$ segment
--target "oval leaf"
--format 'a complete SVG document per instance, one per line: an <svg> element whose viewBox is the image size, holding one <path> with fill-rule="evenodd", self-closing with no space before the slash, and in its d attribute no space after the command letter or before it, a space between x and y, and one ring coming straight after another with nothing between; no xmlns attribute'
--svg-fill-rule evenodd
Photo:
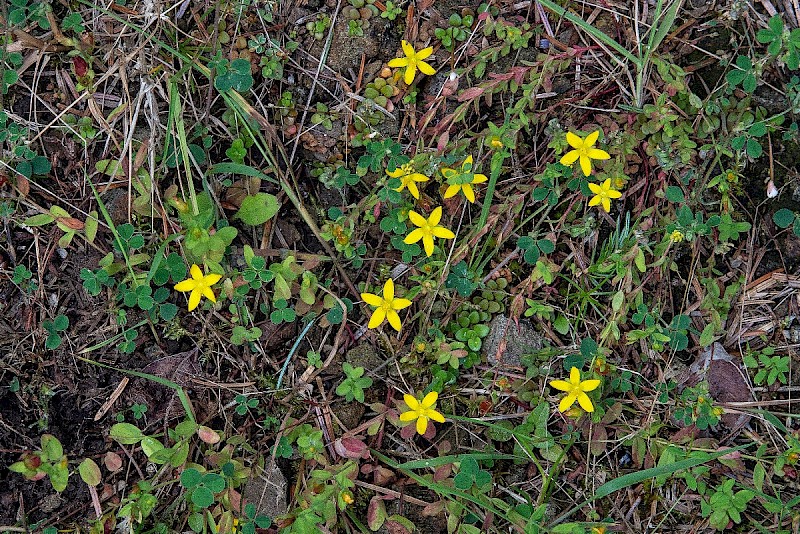
<svg viewBox="0 0 800 534"><path fill-rule="evenodd" d="M81 463L78 468L81 479L89 486L97 486L102 480L101 472L99 467L91 458L85 458Z"/></svg>
<svg viewBox="0 0 800 534"><path fill-rule="evenodd" d="M280 205L276 197L268 193L255 193L257 194L245 197L240 208L234 217L241 219L245 224L253 226L261 225L273 217L278 212Z"/></svg>
<svg viewBox="0 0 800 534"><path fill-rule="evenodd" d="M129 423L118 423L113 425L110 431L110 437L122 445L130 445L138 443L145 437L139 428Z"/></svg>

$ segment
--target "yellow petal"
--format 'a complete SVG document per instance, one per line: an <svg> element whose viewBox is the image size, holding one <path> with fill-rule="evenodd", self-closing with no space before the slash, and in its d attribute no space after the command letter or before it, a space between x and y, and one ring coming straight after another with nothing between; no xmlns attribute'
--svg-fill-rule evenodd
<svg viewBox="0 0 800 534"><path fill-rule="evenodd" d="M403 52L406 56L410 58L415 56L415 51L413 47L410 43L405 40L401 40L401 45Z"/></svg>
<svg viewBox="0 0 800 534"><path fill-rule="evenodd" d="M443 415L437 411L432 409L427 411L427 414L429 418L435 421L440 423L444 423L445 419Z"/></svg>
<svg viewBox="0 0 800 534"><path fill-rule="evenodd" d="M430 257L434 251L434 245L433 238L432 234L428 233L428 234L424 235L422 240L423 242L423 246L426 256Z"/></svg>
<svg viewBox="0 0 800 534"><path fill-rule="evenodd" d="M603 197L599 195L595 195L597 196L592 197L589 202L589 206L591 207L599 205L602 201Z"/></svg>
<svg viewBox="0 0 800 534"><path fill-rule="evenodd" d="M444 197L442 198L446 199L450 198L454 196L458 193L461 188L461 185L450 185L445 192Z"/></svg>
<svg viewBox="0 0 800 534"><path fill-rule="evenodd" d="M222 277L221 275L214 273L205 276L204 280L207 285L211 286L217 283Z"/></svg>
<svg viewBox="0 0 800 534"><path fill-rule="evenodd" d="M442 207L436 207L432 212L430 216L427 221L429 225L434 226L438 225L441 219L442 215Z"/></svg>
<svg viewBox="0 0 800 534"><path fill-rule="evenodd" d="M379 307L373 313L368 324L368 328L373 329L377 328L383 323L386 316L384 309Z"/></svg>
<svg viewBox="0 0 800 534"><path fill-rule="evenodd" d="M412 210L408 212L409 219L414 225L418 227L422 227L426 225L427 221L425 217Z"/></svg>
<svg viewBox="0 0 800 534"><path fill-rule="evenodd" d="M420 197L418 188L413 180L408 182L408 189L411 194L415 199L419 199ZM401 188L397 190L402 190L402 185Z"/></svg>
<svg viewBox="0 0 800 534"><path fill-rule="evenodd" d="M599 149L592 149L587 152L588 157L592 159L605 160L610 158L610 155L606 151Z"/></svg>
<svg viewBox="0 0 800 534"><path fill-rule="evenodd" d="M606 193L609 198L616 199L621 197L622 193L613 189L611 189Z"/></svg>
<svg viewBox="0 0 800 534"><path fill-rule="evenodd" d="M367 293L361 293L361 297L363 301L369 305L379 307L383 304L383 299L375 294Z"/></svg>
<svg viewBox="0 0 800 534"><path fill-rule="evenodd" d="M438 397L438 392L434 391L430 391L422 400L421 405L423 409L427 409L433 407L437 401Z"/></svg>
<svg viewBox="0 0 800 534"><path fill-rule="evenodd" d="M216 297L214 293L211 289L210 287L204 287L202 290L202 295L214 303L216 303Z"/></svg>
<svg viewBox="0 0 800 534"><path fill-rule="evenodd" d="M198 306L201 299L201 292L197 290L193 290L190 294L188 306L188 311L193 311Z"/></svg>
<svg viewBox="0 0 800 534"><path fill-rule="evenodd" d="M384 300L391 301L394 297L394 282L390 277L385 283L383 290L383 296Z"/></svg>
<svg viewBox="0 0 800 534"><path fill-rule="evenodd" d="M419 408L419 403L417 399L412 395L408 394L404 394L404 401L408 407L412 410L418 410Z"/></svg>
<svg viewBox="0 0 800 534"><path fill-rule="evenodd" d="M601 185L593 183L589 183L588 186L591 191L595 194L600 194L603 192L603 188Z"/></svg>
<svg viewBox="0 0 800 534"><path fill-rule="evenodd" d="M396 58L391 60L386 64L390 67L393 68L407 67L410 61L406 58Z"/></svg>
<svg viewBox="0 0 800 534"><path fill-rule="evenodd" d="M583 147L583 141L580 137L575 134L571 132L567 132L566 136L566 140L570 146L576 149Z"/></svg>
<svg viewBox="0 0 800 534"><path fill-rule="evenodd" d="M572 367L570 371L570 382L574 385L576 385L580 383L580 372L578 368L576 367Z"/></svg>
<svg viewBox="0 0 800 534"><path fill-rule="evenodd" d="M420 416L417 420L416 425L416 429L419 435L424 435L427 429L428 418L425 416Z"/></svg>
<svg viewBox="0 0 800 534"><path fill-rule="evenodd" d="M608 213L610 212L611 203L609 198L607 197L603 197L602 200L602 205L604 210Z"/></svg>
<svg viewBox="0 0 800 534"><path fill-rule="evenodd" d="M178 283L174 287L175 291L184 292L192 291L198 284L192 279L188 279Z"/></svg>
<svg viewBox="0 0 800 534"><path fill-rule="evenodd" d="M413 421L414 420L418 418L418 416L415 411L410 411L402 413L401 413L399 417L400 421L405 422Z"/></svg>
<svg viewBox="0 0 800 534"><path fill-rule="evenodd" d="M433 48L432 46L423 49L416 53L416 58L419 60L423 60L429 57L433 52Z"/></svg>
<svg viewBox="0 0 800 534"><path fill-rule="evenodd" d="M594 412L594 407L590 399L585 393L581 392L577 396L578 404L587 412Z"/></svg>
<svg viewBox="0 0 800 534"><path fill-rule="evenodd" d="M580 154L577 150L573 150L568 152L561 158L560 162L562 165L571 166L579 158Z"/></svg>
<svg viewBox="0 0 800 534"><path fill-rule="evenodd" d="M393 171L388 171L388 169L385 171L388 176L392 178L399 178L403 176L404 172L402 168L397 168Z"/></svg>
<svg viewBox="0 0 800 534"><path fill-rule="evenodd" d="M441 238L448 239L453 239L456 235L450 230L441 226L438 226L431 229L434 236Z"/></svg>
<svg viewBox="0 0 800 534"><path fill-rule="evenodd" d="M591 380L587 380L582 382L580 388L585 392L593 391L595 389L601 384L601 380L593 379Z"/></svg>
<svg viewBox="0 0 800 534"><path fill-rule="evenodd" d="M416 182L425 182L429 180L430 179L426 176L420 173L414 173L410 175L412 180Z"/></svg>
<svg viewBox="0 0 800 534"><path fill-rule="evenodd" d="M412 305L412 301L407 299L401 298L396 298L392 300L392 309L397 310L401 310L408 307Z"/></svg>
<svg viewBox="0 0 800 534"><path fill-rule="evenodd" d="M463 184L462 187L465 196L469 202L474 203L475 201L475 196L474 191L470 184Z"/></svg>
<svg viewBox="0 0 800 534"><path fill-rule="evenodd" d="M485 183L488 179L486 175L482 174L474 174L473 177L472 184L476 184Z"/></svg>
<svg viewBox="0 0 800 534"><path fill-rule="evenodd" d="M554 380L548 383L553 388L562 391L570 391L573 387L571 383L561 380Z"/></svg>
<svg viewBox="0 0 800 534"><path fill-rule="evenodd" d="M580 166L585 176L587 176L591 175L591 161L588 157L584 156L580 156Z"/></svg>
<svg viewBox="0 0 800 534"><path fill-rule="evenodd" d="M202 280L203 276L203 274L200 268L195 264L193 264L190 269L190 273L191 277L195 280Z"/></svg>
<svg viewBox="0 0 800 534"><path fill-rule="evenodd" d="M404 243L411 244L415 243L424 237L425 233L421 228L417 228L408 234L404 240Z"/></svg>
<svg viewBox="0 0 800 534"><path fill-rule="evenodd" d="M404 80L405 84L410 86L413 82L415 77L416 71L416 67L414 64L410 63L406 68L404 76Z"/></svg>
<svg viewBox="0 0 800 534"><path fill-rule="evenodd" d="M570 393L561 400L559 404L559 411L563 413L569 409L574 403L576 399L576 395L574 393Z"/></svg>
<svg viewBox="0 0 800 534"><path fill-rule="evenodd" d="M586 137L584 142L584 146L590 146L595 144L599 138L600 130L598 130L591 133Z"/></svg>
<svg viewBox="0 0 800 534"><path fill-rule="evenodd" d="M462 163L462 168L466 165L470 166L470 169L474 160L472 155L468 155Z"/></svg>
<svg viewBox="0 0 800 534"><path fill-rule="evenodd" d="M398 314L395 310L389 310L386 314L388 321L392 328L399 332L402 326L400 318Z"/></svg>
<svg viewBox="0 0 800 534"><path fill-rule="evenodd" d="M424 61L417 61L417 65L420 71L424 74L430 76L437 74L435 70L431 65Z"/></svg>

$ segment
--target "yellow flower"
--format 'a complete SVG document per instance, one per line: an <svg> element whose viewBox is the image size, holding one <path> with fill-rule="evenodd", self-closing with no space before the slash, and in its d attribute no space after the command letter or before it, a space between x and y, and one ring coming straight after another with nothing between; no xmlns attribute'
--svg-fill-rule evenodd
<svg viewBox="0 0 800 534"><path fill-rule="evenodd" d="M566 135L566 139L569 144L574 150L569 151L561 158L560 163L564 165L572 165L575 161L580 160L580 166L585 176L591 175L591 160L594 159L602 160L609 159L610 155L606 152L600 149L593 148L600 134L600 129L588 135L585 140L570 131Z"/></svg>
<svg viewBox="0 0 800 534"><path fill-rule="evenodd" d="M433 51L433 47L428 47L416 52L411 44L402 39L401 44L405 57L392 59L388 62L388 66L393 68L400 67L405 67L404 82L408 85L412 85L418 68L423 74L430 75L435 75L435 71L432 66L423 60L429 57Z"/></svg>
<svg viewBox="0 0 800 534"><path fill-rule="evenodd" d="M408 422L416 420L416 430L420 435L424 435L427 429L429 419L440 423L444 423L445 419L443 415L434 409L438 397L438 393L434 391L427 394L420 403L414 396L407 394L404 395L404 400L410 410L400 414L400 421L404 422Z"/></svg>
<svg viewBox="0 0 800 534"><path fill-rule="evenodd" d="M466 157L459 170L448 168L442 168L441 173L449 185L444 195L445 200L454 196L460 191L463 191L464 195L471 203L475 203L475 195L472 185L486 182L489 179L483 174L472 173L473 158L471 155Z"/></svg>
<svg viewBox="0 0 800 534"><path fill-rule="evenodd" d="M401 329L401 321L397 311L406 308L412 304L411 300L400 298L394 298L394 283L391 278L386 281L383 290L383 298L370 293L361 293L361 297L368 305L376 307L372 315L368 324L368 328L373 329L377 328L383 324L384 320L388 320L389 323L398 333Z"/></svg>
<svg viewBox="0 0 800 534"><path fill-rule="evenodd" d="M417 199L420 199L419 191L416 183L429 181L428 177L420 173L414 171L413 167L409 164L403 164L394 171L390 172L387 169L386 174L392 178L399 178L401 182L400 186L394 190L400 192L407 187L412 196Z"/></svg>
<svg viewBox="0 0 800 534"><path fill-rule="evenodd" d="M673 243L677 243L681 242L684 238L684 234L678 230L674 230L670 235L670 239Z"/></svg>
<svg viewBox="0 0 800 534"><path fill-rule="evenodd" d="M190 269L191 278L185 280L180 282L174 286L175 290L181 292L191 292L189 297L188 310L192 312L198 305L203 295L216 304L216 297L211 287L221 279L221 275L212 273L204 276L201 270L197 265L193 264Z"/></svg>
<svg viewBox="0 0 800 534"><path fill-rule="evenodd" d="M430 257L434 250L434 237L446 239L452 239L456 236L452 231L438 224L440 222L442 214L442 207L437 207L433 211L428 219L412 210L408 214L410 221L418 228L410 232L408 236L404 239L404 243L408 244L412 244L422 240L426 255Z"/></svg>
<svg viewBox="0 0 800 534"><path fill-rule="evenodd" d="M611 185L611 179L606 179L602 185L591 183L588 184L589 189L596 195L590 199L589 206L595 206L601 203L603 208L606 212L610 212L611 199L616 199L622 196L621 192L615 190Z"/></svg>
<svg viewBox="0 0 800 534"><path fill-rule="evenodd" d="M499 136L492 136L490 139L490 143L488 144L494 148L502 148L503 146L503 142Z"/></svg>
<svg viewBox="0 0 800 534"><path fill-rule="evenodd" d="M569 381L557 380L550 381L550 386L560 391L567 392L567 395L559 402L559 410L563 412L567 411L574 403L577 400L580 406L587 412L594 412L594 407L586 392L592 391L600 385L601 381L596 379L581 381L580 376L580 372L578 368L572 366Z"/></svg>

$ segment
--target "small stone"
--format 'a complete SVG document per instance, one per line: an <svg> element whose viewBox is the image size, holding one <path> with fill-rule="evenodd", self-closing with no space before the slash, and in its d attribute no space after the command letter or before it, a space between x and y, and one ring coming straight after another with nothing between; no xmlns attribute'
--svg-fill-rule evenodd
<svg viewBox="0 0 800 534"><path fill-rule="evenodd" d="M245 503L254 505L256 509L256 515L265 515L273 518L286 513L288 509L287 498L287 482L285 477L273 460L270 458L264 470L259 476L253 476L248 482L245 489L243 498Z"/></svg>
<svg viewBox="0 0 800 534"><path fill-rule="evenodd" d="M530 322L525 320L520 320L518 325L504 315L497 315L490 324L490 331L487 337L483 340L482 351L491 365L502 365L508 367L522 367L521 359L523 355L530 354L542 349L543 345L543 339Z"/></svg>

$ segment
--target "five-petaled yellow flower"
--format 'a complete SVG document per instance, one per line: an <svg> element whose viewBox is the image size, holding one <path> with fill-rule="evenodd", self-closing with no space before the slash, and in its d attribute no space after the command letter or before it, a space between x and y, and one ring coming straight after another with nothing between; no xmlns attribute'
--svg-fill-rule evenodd
<svg viewBox="0 0 800 534"><path fill-rule="evenodd" d="M191 292L189 297L188 310L192 312L198 305L203 295L216 304L216 297L211 287L221 279L221 275L212 273L204 276L201 270L197 265L193 264L190 269L191 278L185 280L180 282L174 286L175 290L181 292Z"/></svg>
<svg viewBox="0 0 800 534"><path fill-rule="evenodd" d="M610 179L607 179L600 185L593 183L588 184L589 189L596 195L590 199L589 206L595 206L601 203L603 208L606 212L610 212L611 199L616 199L622 196L621 192L617 191L612 187Z"/></svg>
<svg viewBox="0 0 800 534"><path fill-rule="evenodd" d="M404 400L410 410L400 414L399 419L403 422L408 422L416 420L416 429L419 435L424 435L427 429L429 419L440 423L444 423L445 419L443 415L434 409L438 396L438 392L432 391L425 396L420 403L414 396L407 394L404 395Z"/></svg>
<svg viewBox="0 0 800 534"><path fill-rule="evenodd" d="M591 133L584 139L571 132L566 133L566 139L569 144L574 150L569 151L561 158L560 163L564 165L572 165L575 161L580 160L580 166L585 176L591 175L591 159L603 160L609 159L610 155L603 150L592 147L599 138L600 130Z"/></svg>
<svg viewBox="0 0 800 534"><path fill-rule="evenodd" d="M405 57L392 59L388 62L388 66L394 68L401 67L405 67L404 82L408 85L412 85L418 68L424 74L433 76L436 72L432 66L423 60L429 57L433 51L433 47L428 47L416 52L411 44L402 39L401 44Z"/></svg>
<svg viewBox="0 0 800 534"><path fill-rule="evenodd" d="M397 311L405 308L411 305L411 301L407 299L394 297L394 283L391 278L386 281L383 290L383 298L371 293L361 293L361 297L368 305L376 307L372 315L368 324L368 328L373 329L377 328L383 324L384 320L388 320L389 323L398 333L401 329L401 321Z"/></svg>
<svg viewBox="0 0 800 534"><path fill-rule="evenodd" d="M400 192L407 187L412 196L418 200L420 197L419 190L416 184L419 182L425 182L429 180L428 177L420 173L416 172L410 164L403 164L394 171L390 172L386 169L386 174L392 178L399 178L401 182L400 186L394 190Z"/></svg>
<svg viewBox="0 0 800 534"><path fill-rule="evenodd" d="M433 211L428 219L416 212L412 210L408 213L410 221L419 228L414 230L404 239L404 243L408 244L412 244L422 240L426 255L430 257L434 250L434 237L446 239L452 239L456 236L451 230L439 225L442 214L442 207L437 207Z"/></svg>
<svg viewBox="0 0 800 534"><path fill-rule="evenodd" d="M577 400L580 406L587 412L594 412L594 407L589 397L586 393L592 391L600 386L601 381L596 379L581 381L580 376L580 372L578 368L572 366L569 381L557 380L550 381L550 386L558 390L568 393L559 403L559 410L563 412L567 411L574 403Z"/></svg>
<svg viewBox="0 0 800 534"><path fill-rule="evenodd" d="M446 179L449 185L444 195L445 200L454 196L460 191L463 191L464 195L470 203L475 203L475 194L472 185L486 182L489 179L483 174L472 173L473 158L471 155L466 157L459 170L448 168L441 168L441 175Z"/></svg>

